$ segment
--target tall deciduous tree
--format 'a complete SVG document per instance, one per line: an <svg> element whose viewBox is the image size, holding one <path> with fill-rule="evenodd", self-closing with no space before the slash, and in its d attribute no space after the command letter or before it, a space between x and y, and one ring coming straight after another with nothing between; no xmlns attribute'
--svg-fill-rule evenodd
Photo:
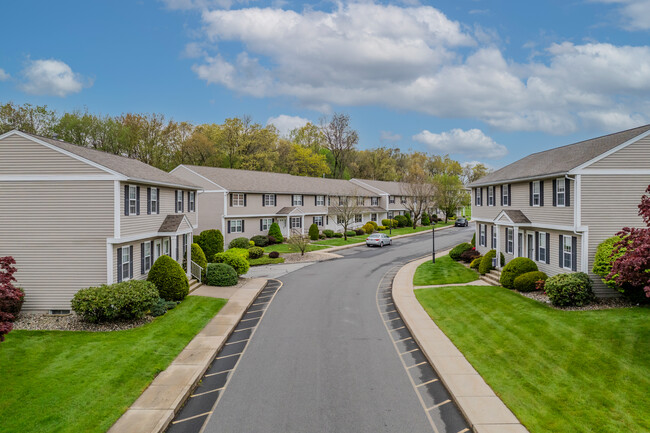
<svg viewBox="0 0 650 433"><path fill-rule="evenodd" d="M354 191L352 196L331 197L332 204L328 209L329 218L333 218L337 225L341 227L343 231L344 239L347 240L347 231L355 221L357 215L361 214L362 210L362 207L358 205L356 192Z"/></svg>
<svg viewBox="0 0 650 433"><path fill-rule="evenodd" d="M490 171L483 163L479 163L473 164L468 163L463 165L462 172L462 180L465 185L467 185L487 175Z"/></svg>
<svg viewBox="0 0 650 433"><path fill-rule="evenodd" d="M48 137L52 137L54 127L58 119L55 111L48 109L46 105L42 106L34 106L28 103L21 106L10 102L0 106L0 135L12 130L17 129L29 133Z"/></svg>
<svg viewBox="0 0 650 433"><path fill-rule="evenodd" d="M411 175L402 183L401 190L401 194L406 197L406 202L404 205L411 215L413 225L413 229L415 229L422 216L423 212L430 208L434 202L434 197L436 192L436 188L430 178L424 175Z"/></svg>
<svg viewBox="0 0 650 433"><path fill-rule="evenodd" d="M350 128L350 117L346 114L335 113L330 120L323 118L321 121L320 129L325 139L325 145L331 153L333 157L333 163L332 174L334 178L342 178L346 168L346 165L351 154L355 149L359 139L357 131Z"/></svg>
<svg viewBox="0 0 650 433"><path fill-rule="evenodd" d="M469 195L459 177L451 174L439 174L434 177L435 191L435 201L437 206L445 215L445 222L447 222L449 217L454 214L459 207L468 205L470 201Z"/></svg>

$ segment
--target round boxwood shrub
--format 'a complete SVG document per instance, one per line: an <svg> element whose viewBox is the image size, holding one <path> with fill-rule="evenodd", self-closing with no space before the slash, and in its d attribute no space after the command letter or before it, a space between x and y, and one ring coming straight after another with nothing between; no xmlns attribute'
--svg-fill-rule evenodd
<svg viewBox="0 0 650 433"><path fill-rule="evenodd" d="M400 227L405 227L408 225L408 221L406 216L402 215L398 215L394 217L394 220L397 221L397 226Z"/></svg>
<svg viewBox="0 0 650 433"><path fill-rule="evenodd" d="M374 229L377 230L379 226L378 226L377 222L373 221L368 221L367 224L369 224L373 225Z"/></svg>
<svg viewBox="0 0 650 433"><path fill-rule="evenodd" d="M547 279L545 283L544 289L553 305L560 306L582 306L591 303L595 298L592 288L592 283L587 274L581 272L577 273L566 273L553 276Z"/></svg>
<svg viewBox="0 0 650 433"><path fill-rule="evenodd" d="M161 255L155 262L149 271L147 281L152 282L158 290L160 297L168 301L180 301L184 299L189 292L189 285L187 276L180 264L170 257L166 255Z"/></svg>
<svg viewBox="0 0 650 433"><path fill-rule="evenodd" d="M344 236L342 235L344 234L340 233L337 232L336 234L335 232L333 237L336 238L341 238Z"/></svg>
<svg viewBox="0 0 650 433"><path fill-rule="evenodd" d="M264 251L263 248L259 247L252 247L248 250L249 258L254 259L260 258L264 255Z"/></svg>
<svg viewBox="0 0 650 433"><path fill-rule="evenodd" d="M487 274L489 272L493 269L492 264L492 259L496 257L496 250L492 249L487 253L485 255L481 260L481 264L479 266L478 270L481 275ZM505 258L502 252L501 254L500 261L502 267L505 263Z"/></svg>
<svg viewBox="0 0 650 433"><path fill-rule="evenodd" d="M431 222L429 218L428 213L424 212L423 213L421 219L421 224L424 226L428 226L432 223Z"/></svg>
<svg viewBox="0 0 650 433"><path fill-rule="evenodd" d="M262 247L262 248L268 245L269 245L269 240L267 236L263 235L257 235L252 237L251 238L251 239L257 247Z"/></svg>
<svg viewBox="0 0 650 433"><path fill-rule="evenodd" d="M250 267L248 260L247 261L248 256L244 257L241 253L236 251L236 248L235 251L229 250L223 253L219 253L215 255L214 260L215 263L224 263L229 265L234 268L238 275L242 275L247 273Z"/></svg>
<svg viewBox="0 0 650 433"><path fill-rule="evenodd" d="M207 266L207 259L203 251L197 242L191 245L191 260L203 268L202 277L204 279Z"/></svg>
<svg viewBox="0 0 650 433"><path fill-rule="evenodd" d="M364 235L366 233L364 229L362 228L358 228L354 230L354 233L358 236Z"/></svg>
<svg viewBox="0 0 650 433"><path fill-rule="evenodd" d="M279 225L275 222L273 222L269 229L268 236L273 236L274 240L275 239L276 243L281 243L285 240L280 229Z"/></svg>
<svg viewBox="0 0 650 433"><path fill-rule="evenodd" d="M474 261L477 258L481 256L479 252L472 248L463 252L460 256L460 260L464 262L465 263L470 263Z"/></svg>
<svg viewBox="0 0 650 433"><path fill-rule="evenodd" d="M460 260L460 257L462 253L473 248L472 247L469 243L461 243L452 249L449 254L450 258L456 261Z"/></svg>
<svg viewBox="0 0 650 433"><path fill-rule="evenodd" d="M536 290L538 281L546 281L548 277L544 272L538 271L532 271L520 275L515 278L513 284L513 288L518 291L523 292L530 292Z"/></svg>
<svg viewBox="0 0 650 433"><path fill-rule="evenodd" d="M205 254L206 258L211 258L217 253L224 251L224 239L222 233L218 230L206 230L201 232L202 233L194 238L194 239L201 248Z"/></svg>
<svg viewBox="0 0 650 433"><path fill-rule="evenodd" d="M412 217L411 216L409 212L406 212L404 216L405 216L406 220L406 224L405 227L412 227L413 225Z"/></svg>
<svg viewBox="0 0 650 433"><path fill-rule="evenodd" d="M318 240L319 236L319 231L318 226L314 223L313 225L312 223L309 229L309 236L310 240Z"/></svg>
<svg viewBox="0 0 650 433"><path fill-rule="evenodd" d="M232 240L229 244L229 249L236 248L248 249L250 246L249 239L244 237L240 237Z"/></svg>
<svg viewBox="0 0 650 433"><path fill-rule="evenodd" d="M375 225L371 224L371 222L367 222L362 228L366 234L372 234L376 229Z"/></svg>
<svg viewBox="0 0 650 433"><path fill-rule="evenodd" d="M478 269L480 265L482 257L479 256L479 257L473 260L470 265L470 268L474 269Z"/></svg>
<svg viewBox="0 0 650 433"><path fill-rule="evenodd" d="M615 274L612 279L605 278L611 273L613 262L624 254L625 250L623 249L619 251L616 255L612 256L614 247L614 245L622 238L615 236L602 241L597 248L594 258L594 262L592 270L593 272L601 277L603 282L609 287L622 293L625 293L625 289L617 285L613 278L619 275Z"/></svg>
<svg viewBox="0 0 650 433"><path fill-rule="evenodd" d="M280 255L280 253L276 251L273 251L268 254L269 258L270 258L274 259L279 257Z"/></svg>
<svg viewBox="0 0 650 433"><path fill-rule="evenodd" d="M141 280L132 280L124 282L96 287L92 287L78 291L71 301L72 308L83 320L94 323L137 319L142 317L158 302L159 296L158 291L153 283Z"/></svg>
<svg viewBox="0 0 650 433"><path fill-rule="evenodd" d="M228 264L224 263L209 263L206 279L206 284L210 286L217 286L221 287L226 286L232 286L238 283L238 275L235 269Z"/></svg>
<svg viewBox="0 0 650 433"><path fill-rule="evenodd" d="M398 221L395 219L382 219L382 225L387 227L388 228L394 228L398 227Z"/></svg>
<svg viewBox="0 0 650 433"><path fill-rule="evenodd" d="M501 270L500 283L503 287L510 289L514 289L514 282L515 278L525 273L530 272L537 271L538 267L533 260L525 257L517 257L512 260Z"/></svg>
<svg viewBox="0 0 650 433"><path fill-rule="evenodd" d="M356 231L352 230L350 230L346 232L346 235L349 236L356 236Z"/></svg>
<svg viewBox="0 0 650 433"><path fill-rule="evenodd" d="M327 230L323 230L323 234L328 238L330 238L334 237L334 231L329 229L325 229Z"/></svg>

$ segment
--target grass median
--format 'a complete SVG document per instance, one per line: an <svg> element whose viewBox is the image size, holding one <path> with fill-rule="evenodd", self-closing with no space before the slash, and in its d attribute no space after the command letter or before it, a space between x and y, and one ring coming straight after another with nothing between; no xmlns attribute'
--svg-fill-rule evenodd
<svg viewBox="0 0 650 433"><path fill-rule="evenodd" d="M650 308L634 308L591 311L560 311L500 287L486 286L464 286L415 290L416 297L436 323L454 343L506 404L532 433L619 432L633 432L650 431L648 412L650 403Z"/></svg>
<svg viewBox="0 0 650 433"><path fill-rule="evenodd" d="M468 283L479 279L479 275L476 271L472 270L453 260L447 255L435 259L435 264L429 261L422 264L416 270L413 280L414 286Z"/></svg>
<svg viewBox="0 0 650 433"><path fill-rule="evenodd" d="M227 302L223 299L190 296L174 309L142 327L124 331L104 332L32 331L14 331L7 335L6 341L0 344L0 369L2 373L0 384L0 432L105 432L139 396L159 372L165 369L189 342Z"/></svg>

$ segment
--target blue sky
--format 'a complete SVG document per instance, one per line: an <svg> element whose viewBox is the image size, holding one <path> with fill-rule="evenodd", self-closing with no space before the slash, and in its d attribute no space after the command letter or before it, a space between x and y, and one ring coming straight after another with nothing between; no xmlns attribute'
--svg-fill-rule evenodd
<svg viewBox="0 0 650 433"><path fill-rule="evenodd" d="M0 13L6 18L0 31L0 102L46 104L60 112L87 107L90 112L114 115L126 112L158 112L179 121L222 123L226 117L248 115L261 124L271 121L282 130L337 112L350 113L353 127L360 132L360 149L384 145L450 155L462 161L481 161L498 168L530 153L650 122L650 0L592 0L529 2L472 0L375 2L192 0L79 2L63 1L1 2Z"/></svg>

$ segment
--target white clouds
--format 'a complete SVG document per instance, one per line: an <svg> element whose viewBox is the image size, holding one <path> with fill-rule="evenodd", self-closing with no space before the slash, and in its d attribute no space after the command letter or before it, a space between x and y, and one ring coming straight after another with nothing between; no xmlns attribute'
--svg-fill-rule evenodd
<svg viewBox="0 0 650 433"><path fill-rule="evenodd" d="M50 59L46 60L30 60L27 66L22 72L25 80L19 87L27 93L39 95L49 95L63 97L71 93L77 93L81 91L83 87L89 87L93 83L83 78L80 74L74 73L68 65L60 60Z"/></svg>
<svg viewBox="0 0 650 433"><path fill-rule="evenodd" d="M461 154L469 157L480 158L489 158L496 159L504 157L508 152L506 147L497 143L491 138L487 136L479 129L472 129L465 131L461 129L454 129L452 130L438 134L425 130L412 137L414 140L427 145L432 151L442 154Z"/></svg>
<svg viewBox="0 0 650 433"><path fill-rule="evenodd" d="M8 80L10 77L10 75L3 70L5 69L0 68L0 82Z"/></svg>
<svg viewBox="0 0 650 433"><path fill-rule="evenodd" d="M337 8L330 12L307 9L301 12L268 8L247 8L235 10L203 10L203 44L222 49L215 55L200 54L203 59L192 67L195 73L206 82L221 85L240 93L260 97L293 97L304 106L328 110L331 105L348 106L377 105L396 109L423 112L434 116L477 119L502 130L541 131L556 134L570 133L585 125L612 131L650 118L650 108L646 102L650 96L650 46L635 47L596 43L551 45L531 62L518 63L506 58L493 42L499 37L476 27L471 34L467 26L449 19L437 9L428 6L406 7L368 3L339 3ZM231 56L224 46L239 50Z"/></svg>
<svg viewBox="0 0 650 433"><path fill-rule="evenodd" d="M271 117L267 120L267 124L273 124L278 130L281 136L287 136L294 129L299 128L307 124L310 120L297 116L291 116L282 114L275 117Z"/></svg>
<svg viewBox="0 0 650 433"><path fill-rule="evenodd" d="M618 11L623 21L622 26L624 29L632 31L645 30L650 30L650 20L647 19L650 17L650 0L592 0L596 2L603 3L615 4L619 5Z"/></svg>

